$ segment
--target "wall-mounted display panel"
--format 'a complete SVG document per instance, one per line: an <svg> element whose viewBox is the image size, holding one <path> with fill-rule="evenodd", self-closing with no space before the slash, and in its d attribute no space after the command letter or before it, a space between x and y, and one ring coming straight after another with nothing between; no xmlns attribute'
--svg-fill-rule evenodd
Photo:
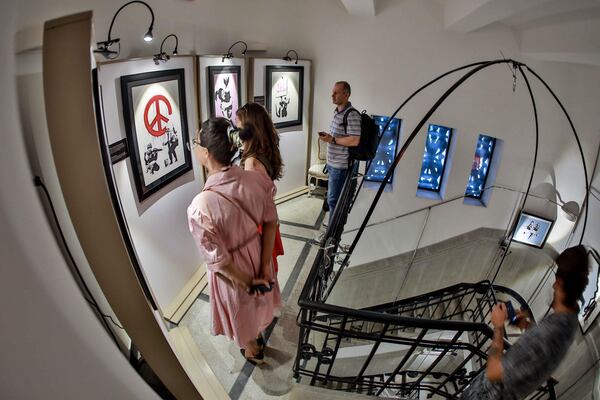
<svg viewBox="0 0 600 400"><path fill-rule="evenodd" d="M479 134L472 166L465 193L465 196L474 198L481 199L485 189L488 176L491 166L493 154L495 149L496 139L492 137L481 134Z"/></svg>
<svg viewBox="0 0 600 400"><path fill-rule="evenodd" d="M525 212L521 212L513 233L513 241L539 248L543 248L554 221L547 219Z"/></svg>
<svg viewBox="0 0 600 400"><path fill-rule="evenodd" d="M371 163L365 176L365 180L371 182L383 182L384 178L392 164L397 152L401 124L401 120L396 118L390 119L390 117L373 115L373 119L378 127L380 139L376 154ZM393 174L388 181L390 185L393 181Z"/></svg>
<svg viewBox="0 0 600 400"><path fill-rule="evenodd" d="M211 66L207 67L208 97L211 117L224 117L237 124L236 112L241 105L242 98L241 87L241 66L237 65L228 65L226 66Z"/></svg>
<svg viewBox="0 0 600 400"><path fill-rule="evenodd" d="M445 127L440 125L430 124L428 130L422 163L418 184L418 189L436 192L440 192L447 163L447 159L453 132L452 128Z"/></svg>
<svg viewBox="0 0 600 400"><path fill-rule="evenodd" d="M276 128L288 127L302 124L303 108L304 66L278 66L268 65L266 68L266 86L265 90L266 98L266 107L270 114Z"/></svg>
<svg viewBox="0 0 600 400"><path fill-rule="evenodd" d="M141 201L186 172L192 170L191 155L185 144L189 142L188 136L184 73L184 69L176 69L121 76L121 89L123 109L123 115L138 198Z"/></svg>

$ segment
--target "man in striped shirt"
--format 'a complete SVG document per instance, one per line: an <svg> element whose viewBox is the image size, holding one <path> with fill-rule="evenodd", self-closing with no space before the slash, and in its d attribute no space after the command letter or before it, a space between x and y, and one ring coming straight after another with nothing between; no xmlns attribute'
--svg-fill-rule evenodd
<svg viewBox="0 0 600 400"><path fill-rule="evenodd" d="M352 109L352 105L349 100L351 93L350 85L345 81L340 81L335 83L331 94L332 101L336 106L330 128L330 133L324 132L319 132L319 139L328 143L327 158L327 167L329 176L328 185L327 201L329 208L329 223L331 224L333 214L347 175L349 163L349 154L348 147L358 146L360 140L361 130L361 118L358 112L348 112ZM348 113L346 119L347 124L344 128L343 122L345 113ZM353 174L356 174L357 167L353 169Z"/></svg>

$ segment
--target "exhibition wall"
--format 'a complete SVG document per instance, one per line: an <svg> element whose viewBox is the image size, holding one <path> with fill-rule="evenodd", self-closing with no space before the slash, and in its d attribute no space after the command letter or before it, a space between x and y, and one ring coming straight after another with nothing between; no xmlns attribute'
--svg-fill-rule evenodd
<svg viewBox="0 0 600 400"><path fill-rule="evenodd" d="M160 399L156 394L131 367L130 363L106 333L75 282L48 219L40 191L31 182L36 171L32 169L26 135L20 123L17 89L30 84L32 91L24 93L29 96L44 96L35 77L39 69L21 69L23 64L15 58L14 38L17 17L16 2L4 2L0 20L0 45L8 51L0 60L0 88L3 94L0 118L3 124L3 136L0 161L0 179L6 185L0 193L0 251L2 255L0 289L0 300L4 306L4 320L0 334L3 347L0 359L0 390L3 398L22 399L49 398L75 398L97 399L116 398L139 399ZM34 125L45 122L37 107L38 97L28 97L32 104L29 115L29 122ZM33 81L15 81L16 74L30 75Z"/></svg>
<svg viewBox="0 0 600 400"><path fill-rule="evenodd" d="M112 318L119 324L119 321L106 300L97 282L79 242L66 207L56 171L46 121L46 115L43 94L42 59L41 51L32 51L20 54L16 58L16 79L19 110L27 154L32 170L31 178L39 176L47 189L69 251L78 270L102 312ZM130 342L129 338L125 332L111 324L111 330L120 340L123 351L127 349ZM45 210L50 211L50 204L44 195L43 188L38 188ZM50 223L56 236L60 238L56 224L52 220ZM64 256L68 256L66 250L61 242L59 245Z"/></svg>
<svg viewBox="0 0 600 400"><path fill-rule="evenodd" d="M200 191L203 184L202 170L196 161L192 160L193 170L176 179L142 201L138 199L136 188L133 177L132 159L129 157L112 165L119 198L141 269L160 308L164 312L171 304L185 285L201 266L202 262L195 244L189 233L186 210L194 196ZM100 64L98 68L107 141L110 146L126 137L126 124L129 122L124 120L120 77L154 71L163 71L183 68L185 72L185 97L187 104L187 126L192 138L198 125L195 83L194 56L175 56L169 62L157 65L150 59L146 59ZM180 146L187 146L180 136ZM133 151L130 143L129 152Z"/></svg>
<svg viewBox="0 0 600 400"><path fill-rule="evenodd" d="M277 129L280 135L280 150L284 165L283 177L275 182L278 196L284 195L306 185L306 176L308 168L307 161L307 156L309 140L309 134L311 133L310 122L311 86L312 77L311 72L311 61L305 60L298 60L298 64L283 61L279 59L272 59L254 58L252 68L253 74L252 101L264 101L266 85L266 66L275 66L303 67L303 73L302 120L302 124Z"/></svg>

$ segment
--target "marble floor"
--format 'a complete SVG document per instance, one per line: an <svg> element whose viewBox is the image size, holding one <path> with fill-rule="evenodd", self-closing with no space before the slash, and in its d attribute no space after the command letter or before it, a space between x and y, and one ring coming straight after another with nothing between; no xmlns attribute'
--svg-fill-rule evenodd
<svg viewBox="0 0 600 400"><path fill-rule="evenodd" d="M327 214L322 211L323 200L318 197L308 197L304 195L278 205L281 232L285 254L279 258L279 272L278 277L284 303L279 316L267 331L268 339L268 346L265 352L267 363L257 368L244 360L235 345L222 336L214 337L209 334L209 307L208 298L205 294L198 297L179 325L188 329L200 351L208 361L212 370L232 399L291 399L304 397L299 395L293 388L291 375L298 337L296 318L298 311L297 301L304 282L317 252L317 246L315 239L323 230L321 225Z"/></svg>

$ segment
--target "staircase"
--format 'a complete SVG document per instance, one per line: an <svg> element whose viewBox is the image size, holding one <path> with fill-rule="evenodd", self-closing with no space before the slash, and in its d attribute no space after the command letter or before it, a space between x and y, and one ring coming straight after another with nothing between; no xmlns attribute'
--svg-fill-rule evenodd
<svg viewBox="0 0 600 400"><path fill-rule="evenodd" d="M485 369L487 355L493 334L490 324L491 307L499 301L511 301L516 308L529 309L523 298L510 289L483 281L476 283L463 283L399 301L356 310L325 304L305 304L299 315L300 335L301 340L294 369L294 376L299 381L331 389L395 399L418 399L421 393L427 393L427 398L456 398L470 384L471 380ZM518 338L521 332L515 328L506 333L505 347ZM550 389L541 388L532 398L540 398Z"/></svg>

